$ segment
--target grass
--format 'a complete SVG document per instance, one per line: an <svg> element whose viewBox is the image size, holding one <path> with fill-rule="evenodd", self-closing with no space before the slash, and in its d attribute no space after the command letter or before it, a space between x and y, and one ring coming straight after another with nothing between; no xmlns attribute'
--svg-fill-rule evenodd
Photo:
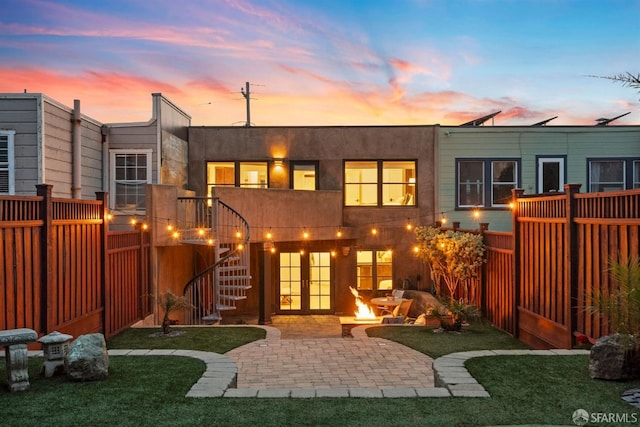
<svg viewBox="0 0 640 427"><path fill-rule="evenodd" d="M463 351L498 349L525 349L529 347L520 341L515 339L506 333L490 326L487 324L477 323L464 328L464 332L458 333L434 333L434 328L410 327L405 328L391 327L379 327L367 329L367 334L372 337L383 338L398 342L435 358L451 353Z"/></svg>
<svg viewBox="0 0 640 427"><path fill-rule="evenodd" d="M85 426L255 426L384 426L397 423L406 426L465 426L531 424L573 425L571 418L574 410L582 408L590 412L640 415L620 400L619 395L625 388L640 387L640 382L622 383L591 380L588 374L587 356L499 356L471 359L466 366L491 394L492 398L368 399L189 399L183 396L204 370L203 363L189 357L111 357L110 375L107 381L87 383L72 383L61 377L45 379L38 375L42 360L30 359L31 391L12 394L0 388L0 405L4 426L37 426L48 425ZM490 348L522 348L522 344L508 336L485 326L478 326L463 334L428 335L425 328L378 328L370 332L418 348L427 349L431 355L447 352ZM154 348L175 348L170 346L198 345L200 350L221 346L228 347L232 338L217 337L218 331L245 333L244 328L207 330L208 339L189 336L195 328L185 335L173 338L148 338L149 331L139 336L130 330L110 341L108 345L128 346L136 342L139 348L154 344ZM4 362L0 362L0 384L5 377Z"/></svg>

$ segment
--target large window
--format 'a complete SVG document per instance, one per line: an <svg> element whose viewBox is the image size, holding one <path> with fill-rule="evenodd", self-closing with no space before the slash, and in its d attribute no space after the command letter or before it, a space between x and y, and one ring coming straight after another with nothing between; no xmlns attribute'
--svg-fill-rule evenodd
<svg viewBox="0 0 640 427"><path fill-rule="evenodd" d="M146 185L152 182L151 163L151 150L111 150L111 172L113 187L111 190L111 198L112 205L116 210L134 212L144 211L146 202Z"/></svg>
<svg viewBox="0 0 640 427"><path fill-rule="evenodd" d="M345 206L413 206L417 203L415 199L416 189L416 161L386 161L380 160L378 161L346 161L344 172L344 200Z"/></svg>
<svg viewBox="0 0 640 427"><path fill-rule="evenodd" d="M0 132L0 194L7 194L11 195L15 194L15 176L14 153L14 139L15 131L8 131L4 130Z"/></svg>
<svg viewBox="0 0 640 427"><path fill-rule="evenodd" d="M390 290L393 288L392 273L392 252L388 250L387 251L367 250L361 250L357 252L357 290Z"/></svg>
<svg viewBox="0 0 640 427"><path fill-rule="evenodd" d="M589 185L588 187L590 192L599 192L616 191L635 188L640 188L640 159L589 159L588 162L589 173L588 171Z"/></svg>
<svg viewBox="0 0 640 427"><path fill-rule="evenodd" d="M232 161L225 161L223 162L207 162L207 180L208 194L211 194L213 187L224 186L254 188L268 188L268 163L263 161L248 162Z"/></svg>
<svg viewBox="0 0 640 427"><path fill-rule="evenodd" d="M493 207L507 207L511 195L511 189L519 187L519 159L459 159L456 164L457 174L457 208Z"/></svg>

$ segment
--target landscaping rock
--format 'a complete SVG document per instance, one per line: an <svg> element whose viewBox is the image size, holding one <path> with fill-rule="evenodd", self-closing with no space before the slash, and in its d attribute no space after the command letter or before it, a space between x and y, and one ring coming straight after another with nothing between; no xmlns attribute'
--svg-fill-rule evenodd
<svg viewBox="0 0 640 427"><path fill-rule="evenodd" d="M428 292L413 290L405 290L403 294L403 298L413 299L413 302L408 313L408 317L412 318L416 318L422 314L426 312L429 307L443 307L442 305L435 296ZM437 323L439 326L439 321Z"/></svg>
<svg viewBox="0 0 640 427"><path fill-rule="evenodd" d="M89 381L106 379L108 375L109 359L105 340L102 334L97 333L79 336L71 345L69 353L65 359L65 366L68 377L76 381Z"/></svg>
<svg viewBox="0 0 640 427"><path fill-rule="evenodd" d="M601 337L591 349L590 353L589 368L590 376L594 379L617 380L625 380L638 378L640 371L640 353L632 336L626 335L614 334Z"/></svg>

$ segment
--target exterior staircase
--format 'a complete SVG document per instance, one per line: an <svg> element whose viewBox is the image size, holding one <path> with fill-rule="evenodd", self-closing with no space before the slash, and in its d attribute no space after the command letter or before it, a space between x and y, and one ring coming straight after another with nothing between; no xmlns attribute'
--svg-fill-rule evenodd
<svg viewBox="0 0 640 427"><path fill-rule="evenodd" d="M207 324L218 323L222 317L222 312L236 309L236 302L247 298L247 292L251 287L249 237L250 239L250 228L247 222L239 213L216 197L208 198L178 198L179 214L178 225L181 243L205 246L204 253L210 252L211 264L196 275L185 285L183 294L193 307L185 312L185 324Z"/></svg>

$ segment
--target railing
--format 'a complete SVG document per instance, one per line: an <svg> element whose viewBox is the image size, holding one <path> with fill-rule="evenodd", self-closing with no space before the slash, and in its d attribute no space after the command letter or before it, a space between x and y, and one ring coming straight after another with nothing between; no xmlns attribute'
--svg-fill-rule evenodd
<svg viewBox="0 0 640 427"><path fill-rule="evenodd" d="M239 213L216 197L211 198L178 198L179 216L178 226L182 242L205 244L213 249L212 263L188 282L184 288L184 295L194 308L185 312L185 324L195 324L206 322L217 322L221 317L220 311L235 309L236 301L246 298L246 291L251 287L249 271L250 265L249 249L250 229L249 224Z"/></svg>

